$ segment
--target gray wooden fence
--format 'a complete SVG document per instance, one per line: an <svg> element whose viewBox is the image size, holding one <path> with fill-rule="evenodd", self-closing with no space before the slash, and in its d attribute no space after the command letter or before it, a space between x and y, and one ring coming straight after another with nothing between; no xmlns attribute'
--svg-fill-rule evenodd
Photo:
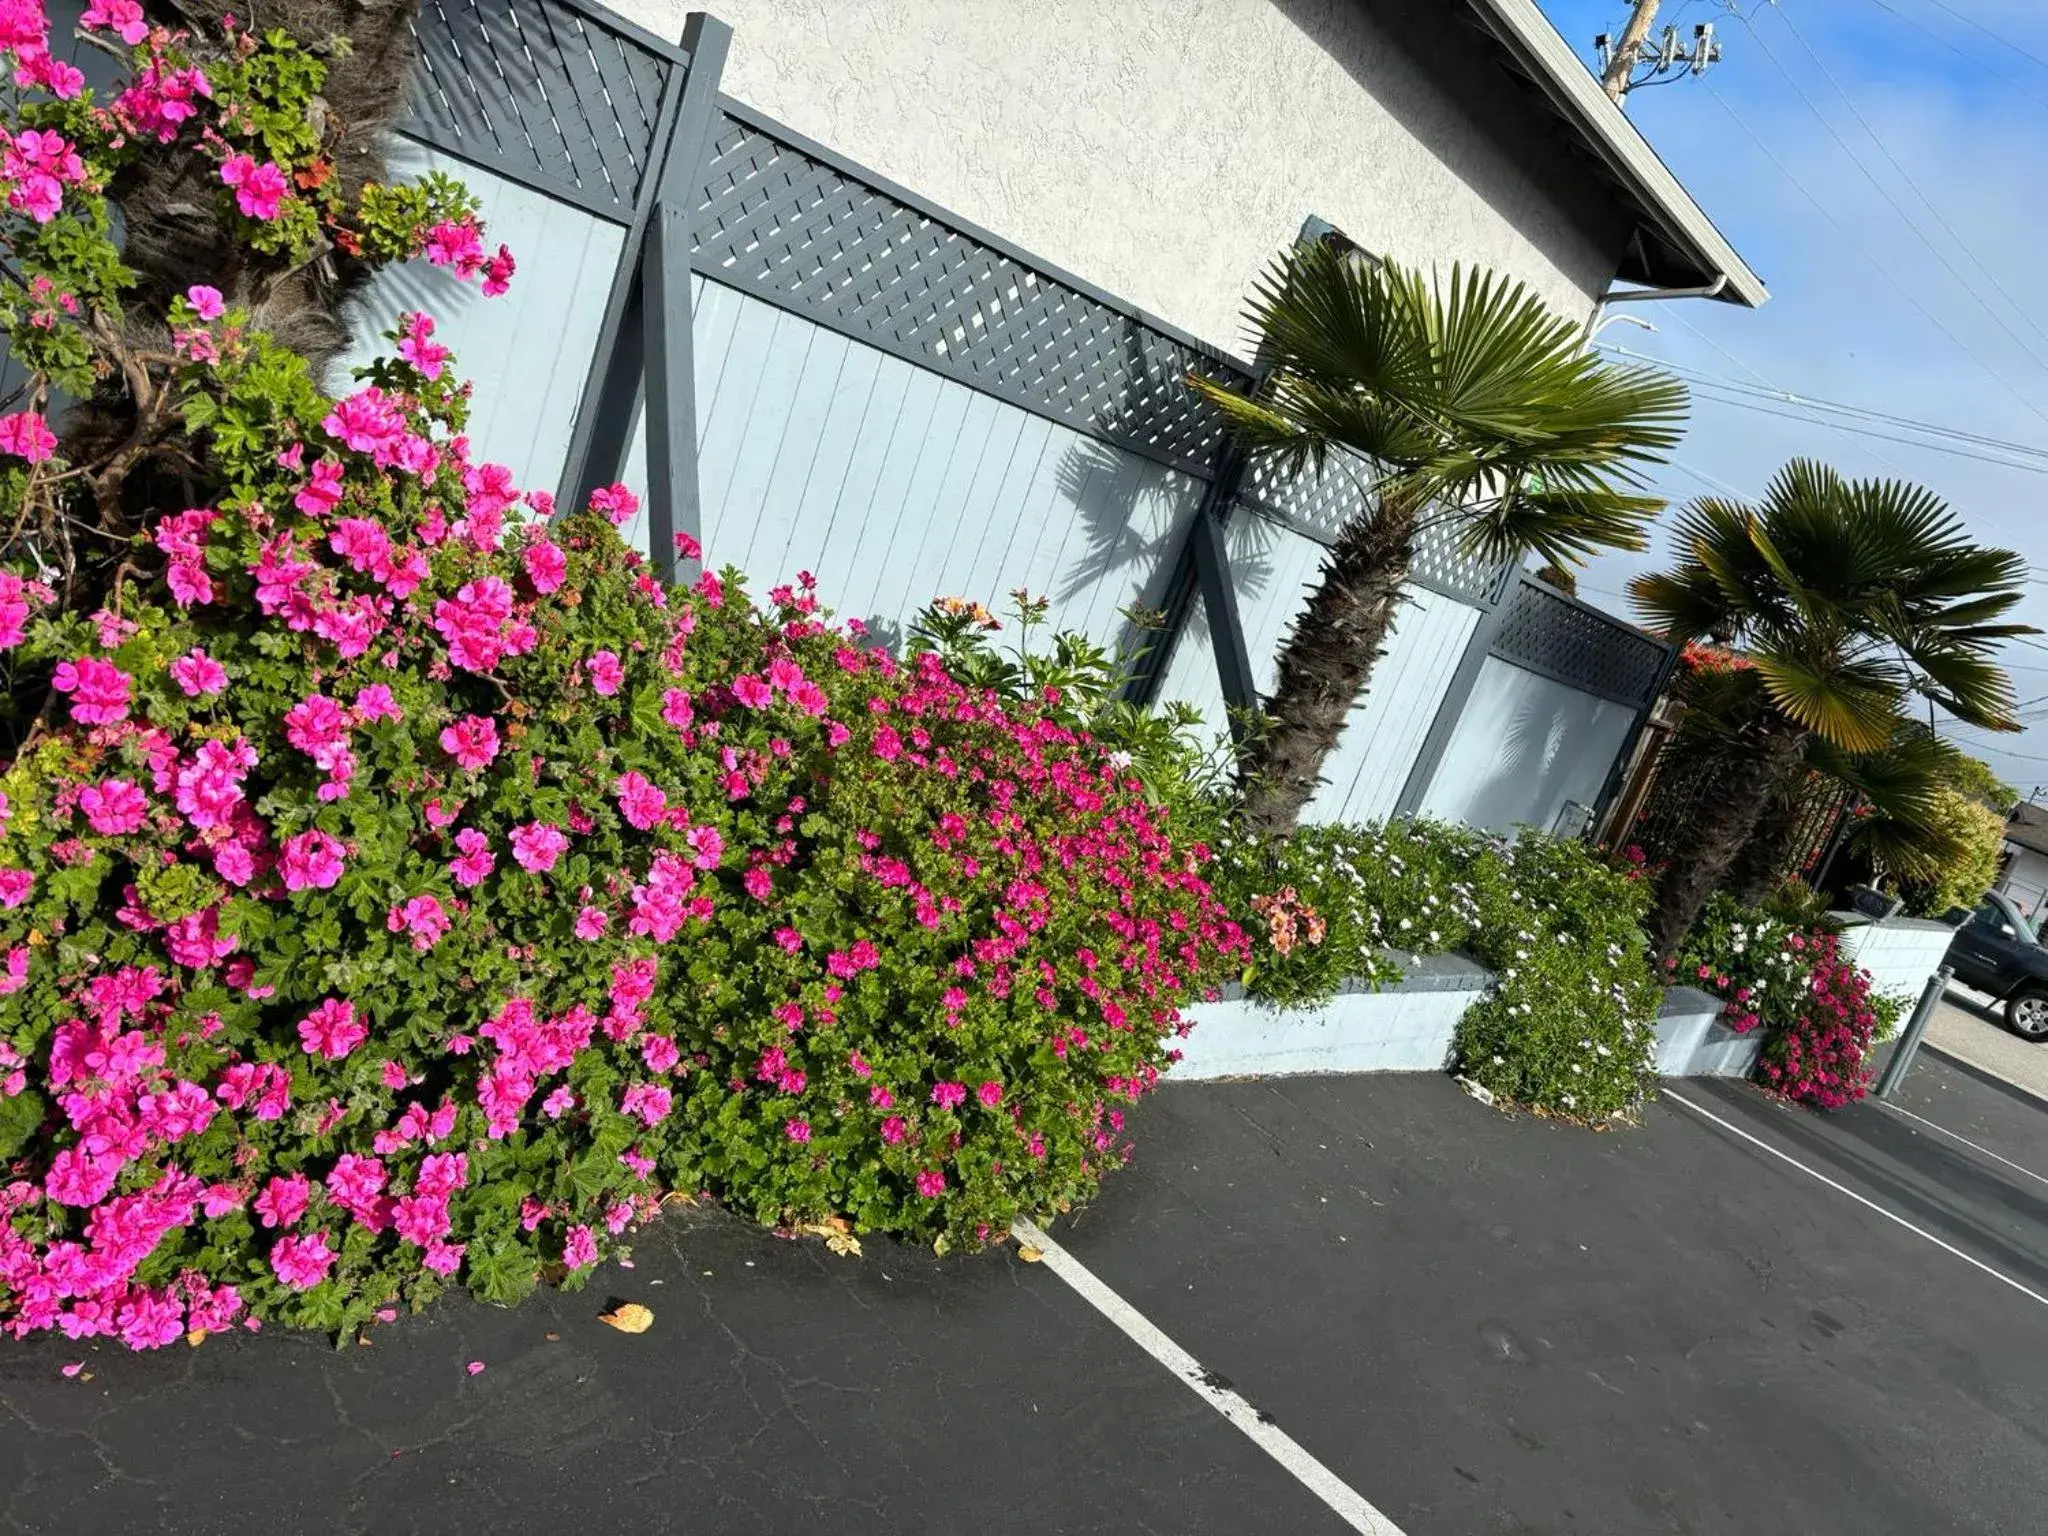
<svg viewBox="0 0 2048 1536"><path fill-rule="evenodd" d="M383 273L357 316L359 362L401 311L427 309L478 389L471 433L479 453L572 500L617 477L646 489L639 539L664 560L678 531L701 538L710 563L740 565L760 587L811 569L829 603L889 639L933 596L958 593L997 607L1018 586L1051 598L1053 621L1113 644L1133 637L1122 612L1134 603L1166 611L1171 627L1140 677L1141 696L1192 701L1217 725L1268 687L1279 644L1357 491L1342 469L1291 477L1239 462L1216 419L1183 385L1190 371L1247 386L1252 368L717 92L729 29L698 13L672 45L583 0L424 0L416 30L421 54L397 160L403 170L446 169L465 178L521 264L510 295L489 301L424 268ZM1506 567L1485 567L1441 533L1425 538L1388 653L1344 735L1312 814L1356 819L1428 811L1501 826L1552 820L1563 803L1597 801L1663 678L1669 648Z"/></svg>

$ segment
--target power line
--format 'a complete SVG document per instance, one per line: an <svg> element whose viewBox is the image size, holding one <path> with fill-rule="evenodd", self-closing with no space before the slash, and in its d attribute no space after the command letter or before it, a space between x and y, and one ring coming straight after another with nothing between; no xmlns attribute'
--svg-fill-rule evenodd
<svg viewBox="0 0 2048 1536"><path fill-rule="evenodd" d="M1673 467L1692 477L1700 483L1723 494L1741 499L1745 498L1745 493L1730 484L1675 458L1666 461Z"/></svg>
<svg viewBox="0 0 2048 1536"><path fill-rule="evenodd" d="M2008 440L1988 438L1935 424L1799 395L1780 389L1761 390L1721 376L1658 359L1612 344L1604 344L1602 348L1666 371L1686 381L1699 399L1892 444L1934 451L2028 473L2048 475L2048 450ZM1927 434L1934 440L1905 436L1876 427L1828 420L1825 415L1801 414L1805 411L1846 414ZM2016 462L2004 453L2039 462ZM1991 453L1972 451L1977 446L1998 450Z"/></svg>
<svg viewBox="0 0 2048 1536"><path fill-rule="evenodd" d="M1795 24L1789 11L1782 8L1774 8L1787 30L1799 44L1846 106L1867 135L1910 190L1970 263L1990 284L1999 295L2044 342L2048 342L2048 333L2026 311L2019 301L1977 257L1968 244L1958 233L1927 196L1906 168L1896 157L1861 111L1819 52L1815 50ZM1775 66L1779 62L1751 25L1750 30ZM1884 193L1887 202L1904 218L1908 217L1888 193ZM1876 179L1865 169L1866 178L1872 181L1873 186L1878 186ZM1830 126L1829 131L1839 145L1843 142ZM1923 243L1927 243L1930 250L1936 249L1922 234ZM1948 269L1962 281L1961 277L1951 265ZM1991 313L1989 305L1983 305L1987 313ZM1863 168L1862 161L1858 160L1859 169ZM1942 257L1944 265L1948 266L1946 258ZM1979 297L1971 290L1973 298ZM1791 81L1791 76L1787 73L1786 78ZM1799 89L1794 80L1795 91ZM1821 115L1815 107L1816 116ZM1916 234L1921 233L1915 225ZM1805 92L1800 91L1803 100ZM1785 73L1780 64L1780 72ZM1848 147L1844 144L1845 153Z"/></svg>
<svg viewBox="0 0 2048 1536"><path fill-rule="evenodd" d="M1897 9L1886 0L1869 0L1872 4L1922 33L1974 67L1989 74L2016 91L2044 106L2048 106L2048 95L2042 95L2031 88L2021 79L1997 69L1978 56L1958 46L1955 42L1936 31L1917 18Z"/></svg>
<svg viewBox="0 0 2048 1536"><path fill-rule="evenodd" d="M1968 432L1958 428L1839 401L1804 395L1774 385L1756 386L1708 370L1653 357L1618 344L1602 342L1601 349L1671 373L1693 386L1748 397L1737 401L1714 394L1703 396L1720 403L1764 410L1766 404L1841 415L1897 427L1941 439L2040 461L2040 472L2048 472L2048 449L2009 439ZM1940 442L1926 442L1813 417L1795 417L1842 432L1853 432L1906 446L1930 448L1997 463L2008 461L1948 448ZM2008 464L2011 468L2034 469L2032 465Z"/></svg>
<svg viewBox="0 0 2048 1536"><path fill-rule="evenodd" d="M1985 26L1980 22L1955 10L1943 0L1927 0L1930 5L1979 32L2004 48L2047 70L2048 59L2044 59L2011 40Z"/></svg>
<svg viewBox="0 0 2048 1536"><path fill-rule="evenodd" d="M2029 474L2048 475L2048 462L2032 465L1939 442L1918 440L1871 428L1829 422L1793 411L1778 410L1756 400L1715 393L1711 386L1695 389L1696 396L1710 401L1809 425L1832 426L1835 430L1902 446L1915 447L1999 466Z"/></svg>
<svg viewBox="0 0 2048 1536"><path fill-rule="evenodd" d="M1934 314L1888 268L1871 256L1865 243L1858 240L1821 202L1718 90L1710 78L1702 77L1699 83L1752 142L1847 244L1864 256L1872 266L1921 315L2015 398L2021 405L2048 425L2048 415L2032 403L2007 379Z"/></svg>
<svg viewBox="0 0 2048 1536"><path fill-rule="evenodd" d="M1753 366L1736 355L1707 332L1674 310L1672 317L1712 348L1768 388L1780 394L1786 393ZM1871 455L1902 478L1907 477L1907 471L1875 449L1870 449ZM1854 446L1849 437L1829 424L1832 430L1837 430L1844 442Z"/></svg>

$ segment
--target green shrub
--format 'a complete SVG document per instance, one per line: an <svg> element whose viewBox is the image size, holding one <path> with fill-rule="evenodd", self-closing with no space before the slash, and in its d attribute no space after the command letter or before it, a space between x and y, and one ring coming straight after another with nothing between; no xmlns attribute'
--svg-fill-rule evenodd
<svg viewBox="0 0 2048 1536"><path fill-rule="evenodd" d="M1648 903L1644 882L1608 868L1578 843L1530 833L1512 845L1469 829L1423 822L1386 827L1302 826L1278 842L1223 838L1212 874L1215 890L1249 931L1253 955L1242 978L1248 995L1279 1008L1326 1002L1348 978L1379 985L1399 978L1402 958L1463 951L1495 971L1501 980L1493 995L1467 1012L1456 1037L1459 1069L1503 1098L1585 1120L1605 1119L1628 1111L1644 1094L1659 992L1650 973L1639 925Z"/></svg>
<svg viewBox="0 0 2048 1536"><path fill-rule="evenodd" d="M1479 877L1482 920L1473 933L1468 950L1501 977L1494 994L1465 1013L1455 1039L1460 1071L1499 1097L1551 1113L1594 1122L1632 1114L1648 1091L1661 990L1653 977L1641 928L1650 901L1647 882L1612 870L1577 841L1528 834L1493 855L1493 866Z"/></svg>
<svg viewBox="0 0 2048 1536"><path fill-rule="evenodd" d="M1400 979L1399 955L1448 953L1463 948L1480 916L1470 876L1485 846L1484 839L1463 829L1424 823L1398 823L1390 827L1309 824L1276 841L1226 835L1219 839L1212 881L1250 936L1253 955L1241 979L1249 996L1277 1007L1309 1006L1328 1000L1347 979L1375 985Z"/></svg>

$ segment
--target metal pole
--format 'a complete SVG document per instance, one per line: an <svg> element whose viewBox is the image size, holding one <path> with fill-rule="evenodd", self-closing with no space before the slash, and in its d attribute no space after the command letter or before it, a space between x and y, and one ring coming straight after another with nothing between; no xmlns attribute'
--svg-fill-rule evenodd
<svg viewBox="0 0 2048 1536"><path fill-rule="evenodd" d="M1910 1069L1936 1005L1942 998L1953 973L1952 967L1944 963L1931 977L1897 1043L1876 1087L1874 1096L1880 1100L1888 1099Z"/></svg>

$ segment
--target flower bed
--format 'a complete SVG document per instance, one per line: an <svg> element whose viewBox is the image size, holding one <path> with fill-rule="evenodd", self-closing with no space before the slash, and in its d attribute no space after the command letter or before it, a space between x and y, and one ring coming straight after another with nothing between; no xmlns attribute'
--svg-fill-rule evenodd
<svg viewBox="0 0 2048 1536"><path fill-rule="evenodd" d="M1512 844L1461 828L1414 822L1386 828L1303 826L1277 847L1236 842L1219 844L1218 888L1236 911L1259 911L1244 993L1275 1008L1321 1006L1347 985L1376 985L1393 977L1405 956L1464 953L1497 973L1498 987L1459 1016L1454 1044L1457 1068L1502 1098L1575 1118L1598 1120L1633 1111L1647 1089L1658 995L1645 958L1639 920L1645 905L1643 883L1608 869L1579 844L1531 833Z"/></svg>
<svg viewBox="0 0 2048 1536"><path fill-rule="evenodd" d="M1792 1100L1825 1109L1838 1108L1865 1096L1872 1075L1866 1061L1882 1017L1872 996L1870 975L1842 954L1838 935L1825 929L1803 929L1768 912L1741 908L1726 896L1718 896L1707 906L1680 956L1671 963L1673 975L1725 1000L1727 1026L1739 1034L1762 1032L1756 1078Z"/></svg>

